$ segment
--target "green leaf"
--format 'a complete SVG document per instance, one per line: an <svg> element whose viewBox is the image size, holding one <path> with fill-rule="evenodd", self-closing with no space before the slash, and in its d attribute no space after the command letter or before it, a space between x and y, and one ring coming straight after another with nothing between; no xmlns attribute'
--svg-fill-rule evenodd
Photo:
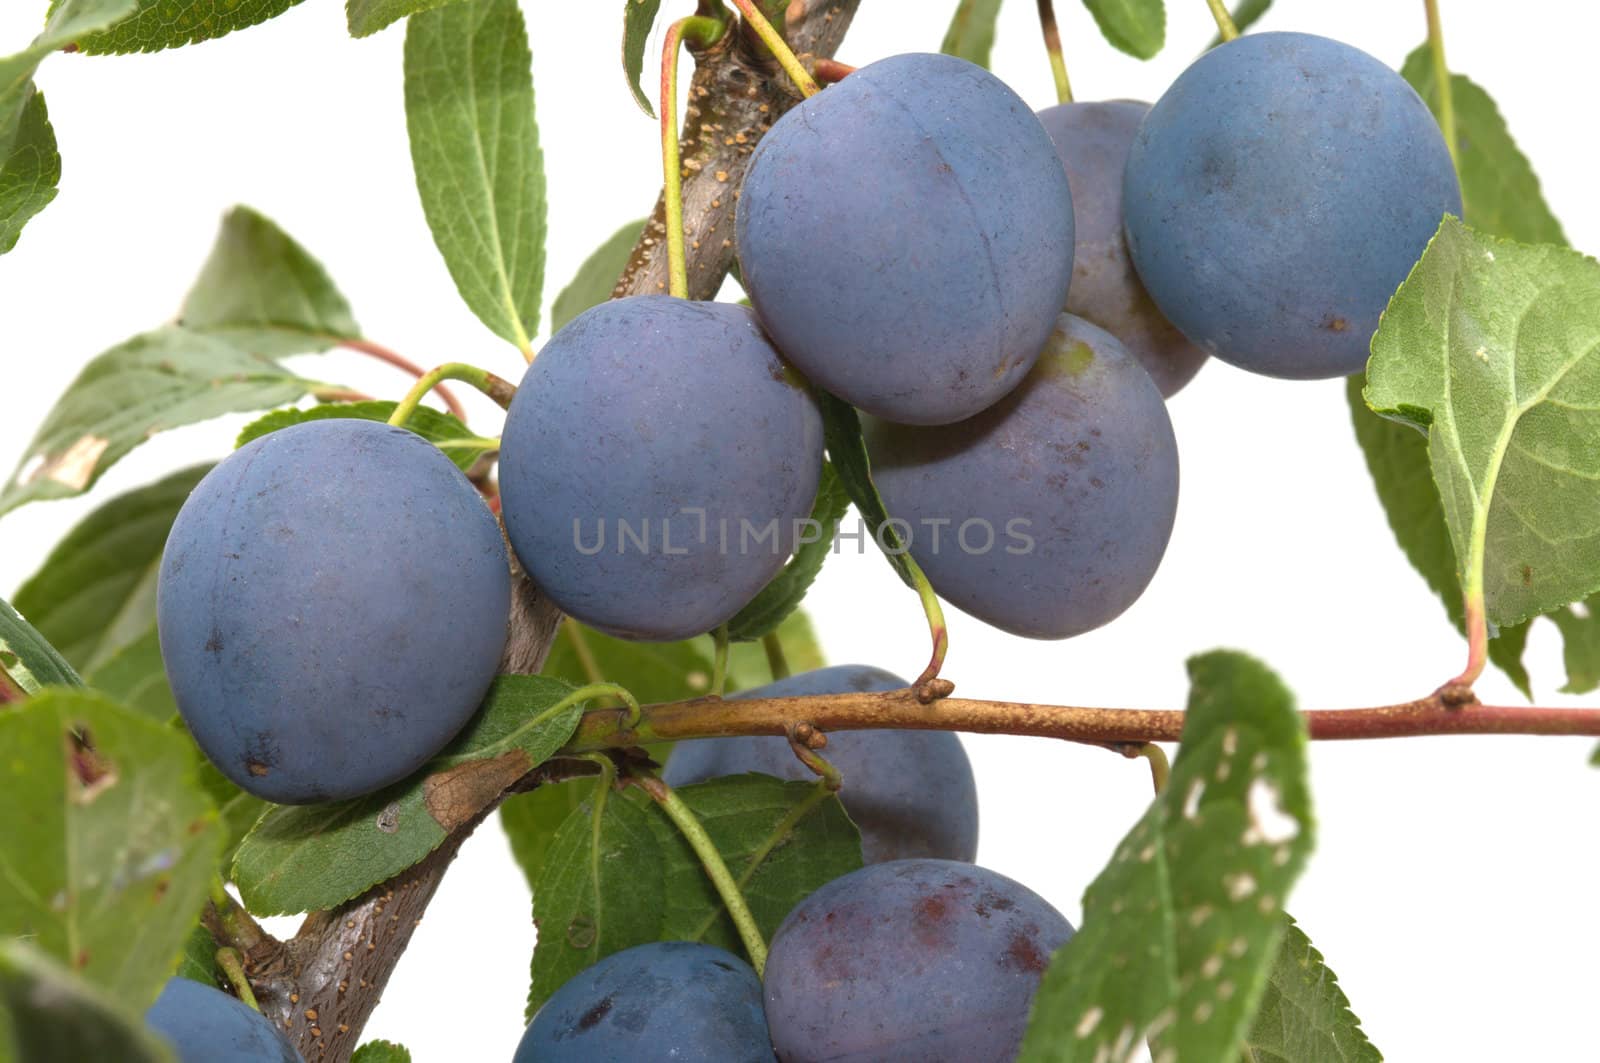
<svg viewBox="0 0 1600 1063"><path fill-rule="evenodd" d="M510 795L498 809L500 823L509 840L514 858L523 872L531 889L542 874L558 829L591 792L594 784L586 779L558 783L543 783L528 793Z"/></svg>
<svg viewBox="0 0 1600 1063"><path fill-rule="evenodd" d="M870 466L857 411L841 400L817 388L815 394L823 419L825 444L828 456L841 484L858 510L884 555L908 587L915 587L915 578L909 562L909 548L893 525L888 523L889 515L871 479Z"/></svg>
<svg viewBox="0 0 1600 1063"><path fill-rule="evenodd" d="M1346 390L1356 436L1389 524L1405 556L1439 598L1455 628L1465 634L1463 597L1450 536L1429 463L1426 437L1409 426L1373 414L1362 397L1366 377L1357 374L1347 379ZM1489 645L1489 657L1525 695L1531 697L1531 682L1521 659L1527 638L1527 624L1502 627Z"/></svg>
<svg viewBox="0 0 1600 1063"><path fill-rule="evenodd" d="M1380 1063L1382 1056L1366 1037L1334 975L1306 935L1291 918L1285 915L1286 930L1245 1043L1248 1051L1245 1058L1255 1063Z"/></svg>
<svg viewBox="0 0 1600 1063"><path fill-rule="evenodd" d="M182 470L157 482L120 495L103 504L74 526L49 554L38 571L19 588L14 600L17 608L31 618L36 628L92 679L117 653L152 635L158 568L169 530L181 506L211 466L201 465ZM119 681L119 694L128 692L128 683Z"/></svg>
<svg viewBox="0 0 1600 1063"><path fill-rule="evenodd" d="M1508 626L1600 591L1600 263L1562 248L1522 245L1477 233L1447 217L1410 276L1391 300L1374 338L1365 399L1375 411L1427 429L1431 466L1468 596L1482 593L1490 622Z"/></svg>
<svg viewBox="0 0 1600 1063"><path fill-rule="evenodd" d="M421 12L431 10L460 0L346 0L347 24L351 37L362 38L375 33L402 19Z"/></svg>
<svg viewBox="0 0 1600 1063"><path fill-rule="evenodd" d="M837 525L849 507L850 499L832 465L824 461L818 490L806 534L793 556L781 572L729 621L730 636L737 640L756 640L777 629L783 620L798 608L832 550Z"/></svg>
<svg viewBox="0 0 1600 1063"><path fill-rule="evenodd" d="M535 925L539 928L532 963L527 1015L530 1019L555 990L576 974L605 956L637 944L658 940L666 894L664 878L666 864L648 810L599 782L590 785L588 798L569 815L556 834L533 892Z"/></svg>
<svg viewBox="0 0 1600 1063"><path fill-rule="evenodd" d="M1564 663L1568 681L1561 689L1563 693L1576 694L1590 693L1600 686L1600 596L1593 596L1585 601L1581 607L1569 606L1550 614L1560 631L1564 642Z"/></svg>
<svg viewBox="0 0 1600 1063"><path fill-rule="evenodd" d="M960 0L941 45L941 50L944 54L956 56L988 69L995 36L1000 0Z"/></svg>
<svg viewBox="0 0 1600 1063"><path fill-rule="evenodd" d="M115 1061L119 1063L177 1063L171 1045L148 1030L139 1014L115 993L104 993L67 970L29 942L0 940L0 1059L13 1063L40 1061Z"/></svg>
<svg viewBox="0 0 1600 1063"><path fill-rule="evenodd" d="M273 222L248 207L236 206L225 215L217 240L181 310L181 325L220 338L245 351L272 357L326 349L341 340L359 338L360 332L349 306L320 263Z"/></svg>
<svg viewBox="0 0 1600 1063"><path fill-rule="evenodd" d="M766 775L745 774L678 788L678 795L699 818L740 886L764 938L770 938L794 906L821 886L862 866L860 834L834 795L817 802L817 783L784 782ZM699 859L665 814L652 807L652 819L665 862L666 895L660 939L705 941L743 955L742 943Z"/></svg>
<svg viewBox="0 0 1600 1063"><path fill-rule="evenodd" d="M1464 75L1452 74L1450 81L1457 136L1458 173L1460 177L1466 222L1478 230L1527 243L1567 243L1561 227L1545 202L1537 176L1512 137L1492 98L1479 86ZM1438 115L1439 95L1431 51L1425 44L1409 54L1402 68L1402 75Z"/></svg>
<svg viewBox="0 0 1600 1063"><path fill-rule="evenodd" d="M142 636L111 654L87 679L89 685L120 703L157 722L170 723L178 713L177 705L166 678L164 663L160 649L158 630L153 623Z"/></svg>
<svg viewBox="0 0 1600 1063"><path fill-rule="evenodd" d="M537 129L527 34L517 0L470 0L416 15L409 20L404 55L406 112L414 169L424 211L436 243L465 302L492 331L528 353L537 330L544 268L546 217L544 174Z"/></svg>
<svg viewBox="0 0 1600 1063"><path fill-rule="evenodd" d="M300 377L269 360L238 349L219 340L175 325L134 337L91 360L45 418L16 471L0 491L0 514L34 500L72 497L88 490L106 469L156 433L229 413L288 404L323 385Z"/></svg>
<svg viewBox="0 0 1600 1063"><path fill-rule="evenodd" d="M561 705L574 688L551 678L507 675L498 678L477 717L449 747L411 778L373 794L349 801L301 806L270 806L240 845L233 864L233 879L248 910L261 915L279 915L331 908L419 862L442 843L448 834L490 809L507 787L555 753L573 735L583 712L583 702Z"/></svg>
<svg viewBox="0 0 1600 1063"><path fill-rule="evenodd" d="M1242 34L1262 16L1272 6L1272 0L1239 0L1232 9L1230 13L1235 28ZM1219 32L1207 47L1214 48L1224 43Z"/></svg>
<svg viewBox="0 0 1600 1063"><path fill-rule="evenodd" d="M83 38L112 26L129 17L137 10L139 0L52 0L45 29L23 50L10 56L0 57L0 144L9 144L18 117L32 93L31 78L44 58L69 45L82 42Z"/></svg>
<svg viewBox="0 0 1600 1063"><path fill-rule="evenodd" d="M778 627L776 633L791 674L797 674L823 667L827 662L808 616L802 610L795 610ZM730 647L726 688L729 693L766 685L774 680L764 646L755 642L736 642ZM712 652L712 640L708 637L702 637L707 654Z"/></svg>
<svg viewBox="0 0 1600 1063"><path fill-rule="evenodd" d="M43 94L35 90L30 83L25 90L25 99L9 136L0 128L0 256L10 251L16 244L25 225L55 198L61 173L61 162Z"/></svg>
<svg viewBox="0 0 1600 1063"><path fill-rule="evenodd" d="M111 30L77 38L80 50L88 54L120 54L157 51L212 39L264 22L286 11L301 0L145 0L137 0L137 15L120 22ZM56 0L52 10L66 6L63 0Z"/></svg>
<svg viewBox="0 0 1600 1063"><path fill-rule="evenodd" d="M609 299L648 220L642 219L623 225L586 259L573 278L555 299L552 308L551 330L558 331L582 312Z"/></svg>
<svg viewBox="0 0 1600 1063"><path fill-rule="evenodd" d="M196 758L184 737L89 691L57 689L37 695L15 710L0 715L0 749L6 750L4 800L0 809L0 933L26 937L78 973L137 1009L150 1005L171 973L207 894L222 840L216 812L196 781Z"/></svg>
<svg viewBox="0 0 1600 1063"><path fill-rule="evenodd" d="M48 686L83 686L83 681L63 656L4 599L0 599L0 704L8 686L13 685L25 694L35 695Z"/></svg>
<svg viewBox="0 0 1600 1063"><path fill-rule="evenodd" d="M581 685L598 681L612 682L631 692L641 703L671 702L697 696L709 692L712 667L709 651L710 640L702 638L671 643L649 643L620 640L568 620L563 621L541 674Z"/></svg>
<svg viewBox="0 0 1600 1063"><path fill-rule="evenodd" d="M221 974L216 963L217 944L209 929L197 923L186 937L175 975L219 989Z"/></svg>
<svg viewBox="0 0 1600 1063"><path fill-rule="evenodd" d="M631 91L636 102L647 115L655 118L655 113L648 97L641 88L641 78L648 41L659 11L660 0L625 0L622 54L624 71Z"/></svg>
<svg viewBox="0 0 1600 1063"><path fill-rule="evenodd" d="M1149 59L1156 55L1164 45L1165 23L1164 0L1083 0L1106 40L1119 50L1139 59Z"/></svg>
<svg viewBox="0 0 1600 1063"><path fill-rule="evenodd" d="M1290 694L1264 665L1239 653L1213 652L1189 661L1192 687L1181 745L1168 784L1084 895L1084 927L1053 959L1036 996L1021 1061L1127 1061L1148 1037L1153 1057L1195 1063L1230 1063L1235 1059L1285 931L1280 908L1311 850L1313 828L1307 779L1307 737Z"/></svg>
<svg viewBox="0 0 1600 1063"><path fill-rule="evenodd" d="M419 405L408 419L405 427L436 445L464 472L472 467L483 455L494 451L493 441L476 436L468 427L453 415ZM238 448L279 429L310 421L349 418L386 422L399 404L389 401L367 401L354 403L324 403L307 409L291 408L273 411L246 426L235 441Z"/></svg>
<svg viewBox="0 0 1600 1063"><path fill-rule="evenodd" d="M374 1040L361 1045L351 1057L350 1063L412 1063L411 1053L404 1046L383 1040Z"/></svg>
<svg viewBox="0 0 1600 1063"><path fill-rule="evenodd" d="M219 872L229 875L239 846L271 804L240 789L209 761L202 757L200 764L200 782L218 810L224 830L224 841L222 857L219 861Z"/></svg>

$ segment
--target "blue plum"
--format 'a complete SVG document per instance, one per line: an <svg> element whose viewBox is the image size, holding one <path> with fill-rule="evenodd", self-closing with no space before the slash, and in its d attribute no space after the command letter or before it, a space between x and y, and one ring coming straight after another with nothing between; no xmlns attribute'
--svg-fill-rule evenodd
<svg viewBox="0 0 1600 1063"><path fill-rule="evenodd" d="M907 860L868 866L823 886L792 910L773 938L765 971L766 1014L778 1058L786 1063L832 1061L866 1063L968 1063L1013 1060L1022 1039L1033 995L1053 953L1070 939L1074 928L1039 895L1001 874L968 864L936 860Z"/></svg>
<svg viewBox="0 0 1600 1063"><path fill-rule="evenodd" d="M1073 224L1070 186L1038 119L1008 87L982 68L950 56L907 54L872 63L785 114L759 142L744 180L737 210L737 237L742 276L753 303L779 349L820 387L873 414L904 423L933 424L955 422L985 409L1018 384L1036 359L1065 300L1072 269Z"/></svg>
<svg viewBox="0 0 1600 1063"><path fill-rule="evenodd" d="M440 450L410 431L364 420L332 419L287 427L241 447L205 476L182 507L166 543L158 579L158 620L163 659L181 715L202 750L225 775L248 792L278 803L307 803L356 797L408 776L450 741L472 716L496 673L506 639L511 590L508 557L499 528L480 495Z"/></svg>
<svg viewBox="0 0 1600 1063"><path fill-rule="evenodd" d="M778 573L804 531L817 490L822 458L821 418L807 383L785 364L763 335L754 314L742 306L641 295L599 304L570 322L546 345L528 371L509 412L501 447L502 516L516 553L534 580L561 609L589 625L621 638L666 641L699 635L727 621Z"/></svg>
<svg viewBox="0 0 1600 1063"><path fill-rule="evenodd" d="M1051 138L1070 180L1075 221L1074 273L1064 309L1114 334L1148 371L1166 397L1172 396L1192 378L1207 357L1164 317L1145 289L1129 257L1123 230L1122 189L1127 153L1149 105L1140 101L1072 102L1038 112L1040 121Z"/></svg>
<svg viewBox="0 0 1600 1063"><path fill-rule="evenodd" d="M716 1061L720 1063L773 1063L774 1057L763 1012L761 982L748 964L722 949L700 943L659 942L630 948L604 958L565 983L535 1015L516 1052L513 1063L625 1063L638 1060Z"/></svg>
<svg viewBox="0 0 1600 1063"><path fill-rule="evenodd" d="M822 753L843 774L842 804L861 831L864 859L870 863L913 857L933 857L964 861L975 859L978 836L977 794L971 764L956 734L943 731L876 730L831 732ZM792 780L809 780L815 777L792 752L786 739L770 736L742 736L681 742L675 746L663 775L669 786L687 785L726 775L755 772ZM909 684L882 669L859 665L842 665L805 672L765 686L733 694L730 700L896 690Z"/></svg>
<svg viewBox="0 0 1600 1063"><path fill-rule="evenodd" d="M1146 116L1129 153L1123 190L1126 236L1136 268L1152 297L1169 319L1199 347L1241 368L1272 376L1307 380L1361 372L1380 315L1447 213L1461 214L1460 190L1446 144L1428 107L1397 73L1363 51L1326 38L1298 33L1253 33L1212 50L1184 71Z"/></svg>
<svg viewBox="0 0 1600 1063"><path fill-rule="evenodd" d="M911 550L937 591L952 604L1000 629L1031 638L1066 638L1115 619L1143 593L1163 557L1176 514L1178 463L1175 437L1163 398L1148 374L1113 336L1088 323L1063 313L1049 345L1025 383L993 408L957 425L929 429L868 420L863 424L874 478L889 513L904 524Z"/></svg>
<svg viewBox="0 0 1600 1063"><path fill-rule="evenodd" d="M176 1049L179 1063L302 1063L302 1056L264 1016L235 998L215 988L181 977L171 978L145 1016L148 1025L171 1042Z"/></svg>

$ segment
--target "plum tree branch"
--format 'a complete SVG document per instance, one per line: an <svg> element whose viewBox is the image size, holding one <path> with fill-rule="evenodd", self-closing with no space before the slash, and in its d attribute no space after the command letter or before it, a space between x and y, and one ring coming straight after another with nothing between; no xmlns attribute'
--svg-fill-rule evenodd
<svg viewBox="0 0 1600 1063"><path fill-rule="evenodd" d="M913 687L895 691L729 701L709 697L645 706L637 727L628 728L626 715L609 709L588 713L565 752L574 753L668 741L736 735L785 735L802 722L822 732L873 729L945 730L1053 738L1090 744L1114 746L1181 739L1185 716L1184 711L1078 707L948 698L924 705ZM1477 734L1498 734L1600 737L1600 708L1527 708L1456 703L1452 694L1441 692L1407 703L1359 709L1312 710L1304 713L1312 740L1342 740Z"/></svg>
<svg viewBox="0 0 1600 1063"><path fill-rule="evenodd" d="M265 935L242 958L263 1013L288 1033L308 1063L346 1063L391 974L461 844L493 810L493 805L454 831L424 861L335 909L309 915L293 939L283 942ZM699 49L681 141L688 286L690 298L713 298L732 264L735 196L754 146L772 122L799 100L772 60L744 33L727 33L715 46ZM510 634L501 669L512 674L536 674L548 654L563 617L513 562L514 588ZM789 8L786 27L790 44L802 57L832 56L843 37L861 0L796 0ZM668 277L663 200L658 203L613 293L614 297L666 292ZM514 792L594 768L583 762L555 761L536 769L512 788Z"/></svg>

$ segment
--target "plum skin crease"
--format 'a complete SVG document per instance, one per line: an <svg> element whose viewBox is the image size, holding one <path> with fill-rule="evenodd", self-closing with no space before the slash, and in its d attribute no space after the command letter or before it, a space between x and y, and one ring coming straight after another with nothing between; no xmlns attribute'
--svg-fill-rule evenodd
<svg viewBox="0 0 1600 1063"><path fill-rule="evenodd" d="M766 1013L778 1058L786 1063L821 1061L860 1063L966 1063L1014 1058L1023 1036L1033 995L1053 954L1072 937L1073 928L1062 915L1027 887L995 872L969 864L937 860L908 860L870 865L823 886L795 908L774 935L765 972Z"/></svg>
<svg viewBox="0 0 1600 1063"><path fill-rule="evenodd" d="M979 820L976 787L971 764L958 736L948 731L866 730L833 732L820 753L843 775L842 804L861 832L864 859L870 863L913 857L934 857L969 862L976 858ZM741 736L680 742L674 748L662 776L673 788L744 772L756 772L794 781L810 781L816 776L796 757L785 738L774 736ZM730 700L885 691L906 688L907 682L891 673L865 665L840 665L798 674L765 686L730 695Z"/></svg>
<svg viewBox="0 0 1600 1063"><path fill-rule="evenodd" d="M744 286L778 349L818 386L871 414L905 423L943 424L976 414L1015 387L1032 365L1066 299L1072 267L1073 225L1070 185L1038 118L1003 82L974 64L950 56L906 54L874 62L787 112L759 141L743 183L737 210L737 246Z"/></svg>
<svg viewBox="0 0 1600 1063"><path fill-rule="evenodd" d="M565 613L608 634L635 640L670 641L704 634L731 618L782 569L813 506L822 462L822 421L808 383L780 359L748 308L660 296L637 296L598 304L571 321L540 351L511 404L502 441L501 472L502 513L509 539L532 579ZM646 529L644 547L623 537L621 524ZM772 520L778 525L774 539L744 534L746 526L760 530Z"/></svg>
<svg viewBox="0 0 1600 1063"><path fill-rule="evenodd" d="M1462 205L1456 173L1438 124L1422 99L1397 73L1359 49L1312 34L1252 33L1210 51L1181 74L1145 118L1129 152L1123 194L1126 238L1138 273L1162 312L1200 348L1245 370L1283 378L1312 379L1349 375L1363 370L1379 317L1447 214L1460 216Z"/></svg>
<svg viewBox="0 0 1600 1063"><path fill-rule="evenodd" d="M169 534L158 574L158 623L164 663L183 720L208 758L241 789L280 804L351 799L406 777L442 749L472 717L497 672L507 635L511 590L508 556L497 524L479 493L438 447L405 429L362 419L338 418L294 424L244 445L205 476L182 507Z"/></svg>
<svg viewBox="0 0 1600 1063"><path fill-rule="evenodd" d="M928 428L864 419L865 436L877 487L890 514L910 525L910 550L942 598L994 627L1029 638L1060 639L1083 633L1117 618L1145 591L1164 554L1176 515L1179 476L1176 441L1163 398L1148 374L1113 336L1085 321L1063 314L1047 348L1025 382L994 407L957 425ZM963 540L960 530L970 521L976 530Z"/></svg>

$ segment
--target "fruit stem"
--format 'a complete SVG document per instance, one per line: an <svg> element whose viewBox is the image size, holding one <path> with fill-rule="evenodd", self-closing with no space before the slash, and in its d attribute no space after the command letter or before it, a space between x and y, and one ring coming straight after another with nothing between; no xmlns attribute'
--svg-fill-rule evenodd
<svg viewBox="0 0 1600 1063"><path fill-rule="evenodd" d="M752 0L731 0L746 22L767 47L804 96L811 97L820 91L819 87L795 55L786 42Z"/></svg>
<svg viewBox="0 0 1600 1063"><path fill-rule="evenodd" d="M1433 62L1436 90L1439 97L1439 123L1453 162L1459 170L1458 147L1451 78L1446 61L1438 0L1424 0L1428 31L1428 41Z"/></svg>
<svg viewBox="0 0 1600 1063"><path fill-rule="evenodd" d="M1038 0L1038 12L1044 43L1051 66L1059 104L1065 104L1074 102L1064 58L1061 40L1052 0Z"/></svg>
<svg viewBox="0 0 1600 1063"><path fill-rule="evenodd" d="M397 406L387 422L392 426L404 427L426 395L444 380L457 380L468 384L483 392L503 408L508 407L516 389L507 381L486 370L464 363L446 363L422 375Z"/></svg>
<svg viewBox="0 0 1600 1063"><path fill-rule="evenodd" d="M419 365L405 358L393 350L368 340L356 338L345 338L338 341L340 346L352 351L361 353L420 378L425 374L425 370ZM452 391L440 385L436 390L439 398L453 415L463 422L467 421L467 413Z"/></svg>
<svg viewBox="0 0 1600 1063"><path fill-rule="evenodd" d="M662 48L660 104L665 210L669 271L669 293L676 298L687 299L689 295L687 272L682 197L682 172L677 113L679 43L688 39L706 47L719 41L727 28L723 22L705 16L687 16L671 24L667 29Z"/></svg>
<svg viewBox="0 0 1600 1063"><path fill-rule="evenodd" d="M730 643L730 633L728 625L724 623L712 633L714 645L713 671L710 694L719 698L723 696L726 684Z"/></svg>
<svg viewBox="0 0 1600 1063"><path fill-rule="evenodd" d="M1219 34L1224 43L1238 38L1239 32L1231 16L1222 0L1206 0L1217 25Z"/></svg>
<svg viewBox="0 0 1600 1063"><path fill-rule="evenodd" d="M239 1000L255 1011L259 1013L260 1007L250 982L244 970L240 955L235 949L228 947L218 948L215 954L215 962L227 977Z"/></svg>
<svg viewBox="0 0 1600 1063"><path fill-rule="evenodd" d="M805 767L817 775L822 785L830 792L836 792L843 788L842 772L818 753L817 749L825 747L827 738L808 723L791 723L787 729L786 736L792 751Z"/></svg>
<svg viewBox="0 0 1600 1063"><path fill-rule="evenodd" d="M1170 763L1164 750L1157 743L1147 742L1140 747L1137 755L1146 759L1149 765L1154 791L1158 795L1165 790L1170 774Z"/></svg>
<svg viewBox="0 0 1600 1063"><path fill-rule="evenodd" d="M581 625L570 617L565 617L562 623L579 664L590 683L604 682L604 675L600 668Z"/></svg>
<svg viewBox="0 0 1600 1063"><path fill-rule="evenodd" d="M763 974L767 955L767 947L738 883L734 879L722 856L702 824L680 797L653 772L637 770L633 777L674 823L697 855L723 902L738 932L758 976Z"/></svg>
<svg viewBox="0 0 1600 1063"><path fill-rule="evenodd" d="M767 659L772 677L774 681L787 678L792 674L780 639L775 630L764 635L761 640Z"/></svg>

